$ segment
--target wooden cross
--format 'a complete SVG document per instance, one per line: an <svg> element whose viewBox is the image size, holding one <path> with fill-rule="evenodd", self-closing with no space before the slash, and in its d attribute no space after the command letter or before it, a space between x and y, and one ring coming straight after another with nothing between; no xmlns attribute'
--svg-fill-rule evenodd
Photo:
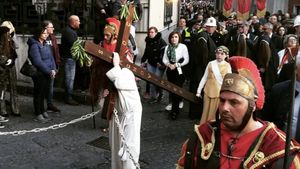
<svg viewBox="0 0 300 169"><path fill-rule="evenodd" d="M126 52L130 29L133 18L133 14L134 6L130 4L129 9L129 14L126 19L121 20L121 24L117 42L116 52L118 52L120 56L121 61L120 64L121 67L125 67L129 69L137 76L144 80L154 84L168 91L178 95L184 98L185 99L195 103L199 103L199 99L195 96L195 94L188 91L155 75L155 74L151 73L144 69L134 64L129 62L126 58ZM86 41L84 47L86 52L91 55L95 57L99 58L110 63L112 63L112 53L107 51L107 50L96 44L95 44L91 41Z"/></svg>
<svg viewBox="0 0 300 169"><path fill-rule="evenodd" d="M195 103L199 103L199 99L195 96L195 94L188 91L166 80L159 77L154 74L149 72L141 67L127 61L126 59L122 58L120 64L121 67L125 67L129 69L137 76L144 80L154 84L166 90L184 98L185 99ZM86 41L84 48L85 48L86 52L90 54L91 55L106 61L110 63L112 63L112 53L106 50L98 45L95 44L91 41Z"/></svg>

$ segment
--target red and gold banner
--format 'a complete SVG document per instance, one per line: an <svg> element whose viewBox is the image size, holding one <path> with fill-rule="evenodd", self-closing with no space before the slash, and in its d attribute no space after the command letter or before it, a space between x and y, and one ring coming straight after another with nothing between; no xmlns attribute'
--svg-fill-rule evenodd
<svg viewBox="0 0 300 169"><path fill-rule="evenodd" d="M228 18L230 15L232 11L232 0L224 0L223 11L223 15Z"/></svg>
<svg viewBox="0 0 300 169"><path fill-rule="evenodd" d="M238 0L237 3L238 1L237 7L238 11L237 12L237 18L240 20L247 20L249 17L251 5L251 0Z"/></svg>
<svg viewBox="0 0 300 169"><path fill-rule="evenodd" d="M260 18L264 17L266 12L266 1L268 0L256 0L257 12L257 17Z"/></svg>

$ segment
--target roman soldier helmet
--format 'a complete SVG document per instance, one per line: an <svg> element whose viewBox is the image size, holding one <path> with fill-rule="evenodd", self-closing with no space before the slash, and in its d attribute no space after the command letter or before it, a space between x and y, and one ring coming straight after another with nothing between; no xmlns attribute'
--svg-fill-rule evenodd
<svg viewBox="0 0 300 169"><path fill-rule="evenodd" d="M228 60L232 68L232 73L230 73L226 74L223 80L223 83L221 87L221 92L224 91L230 91L235 93L245 98L250 101L252 101L256 104L256 108L260 110L263 108L265 98L264 89L261 79L259 71L257 67L254 62L249 59L245 57L235 56L233 56Z"/></svg>
<svg viewBox="0 0 300 169"><path fill-rule="evenodd" d="M115 18L111 17L109 18L107 18L106 21L107 23L104 29L104 34L109 33L115 38L117 38L120 26L120 21Z"/></svg>

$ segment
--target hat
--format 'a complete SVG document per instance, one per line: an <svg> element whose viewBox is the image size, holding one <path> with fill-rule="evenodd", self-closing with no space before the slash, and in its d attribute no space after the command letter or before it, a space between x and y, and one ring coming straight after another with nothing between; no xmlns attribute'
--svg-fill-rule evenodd
<svg viewBox="0 0 300 169"><path fill-rule="evenodd" d="M255 101L257 109L261 109L263 108L265 96L264 91L264 87L263 87L259 71L256 66L254 62L249 59L245 57L235 56L234 56L229 59L229 62L232 68L232 72L235 72L233 73L229 73L225 75L220 91L230 91L235 93L249 100Z"/></svg>
<svg viewBox="0 0 300 169"><path fill-rule="evenodd" d="M112 18L107 18L106 20L107 24L104 29L104 33L111 33L113 35L117 36L119 31L120 25L120 21L115 18L111 17Z"/></svg>
<svg viewBox="0 0 300 169"><path fill-rule="evenodd" d="M206 21L205 26L217 26L216 21L217 20L213 17L209 17Z"/></svg>
<svg viewBox="0 0 300 169"><path fill-rule="evenodd" d="M297 15L295 18L294 23L294 27L299 26L300 26L300 15Z"/></svg>
<svg viewBox="0 0 300 169"><path fill-rule="evenodd" d="M224 52L226 55L229 55L229 49L225 46L222 45L222 46L217 47L216 51Z"/></svg>
<svg viewBox="0 0 300 169"><path fill-rule="evenodd" d="M15 30L15 29L13 25L10 21L4 21L1 25L1 26L5 26L5 27L9 28L9 32L10 34L16 31Z"/></svg>

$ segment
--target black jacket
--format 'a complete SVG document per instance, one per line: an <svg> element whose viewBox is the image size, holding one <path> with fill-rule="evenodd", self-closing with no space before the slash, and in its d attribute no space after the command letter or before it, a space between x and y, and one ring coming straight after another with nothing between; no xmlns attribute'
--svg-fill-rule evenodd
<svg viewBox="0 0 300 169"><path fill-rule="evenodd" d="M62 30L61 45L61 49L63 50L60 50L61 54L61 57L66 58L72 58L71 52L70 50L73 44L77 39L78 38L77 33L75 30L76 29L71 28L69 25Z"/></svg>
<svg viewBox="0 0 300 169"><path fill-rule="evenodd" d="M147 36L145 39L146 45L145 51L143 56L141 60L142 63L148 61L148 63L152 65L153 66L157 66L157 63L159 63L163 66L162 59L164 52L164 50L167 44L166 43L162 38L160 32L158 32L156 36L153 38L152 39Z"/></svg>
<svg viewBox="0 0 300 169"><path fill-rule="evenodd" d="M284 125L287 121L288 111L289 113L291 105L292 97L291 89L292 87L291 80L290 80L278 83L273 86L271 92L266 95L266 102L261 115L263 120L274 122L279 129L284 130Z"/></svg>

